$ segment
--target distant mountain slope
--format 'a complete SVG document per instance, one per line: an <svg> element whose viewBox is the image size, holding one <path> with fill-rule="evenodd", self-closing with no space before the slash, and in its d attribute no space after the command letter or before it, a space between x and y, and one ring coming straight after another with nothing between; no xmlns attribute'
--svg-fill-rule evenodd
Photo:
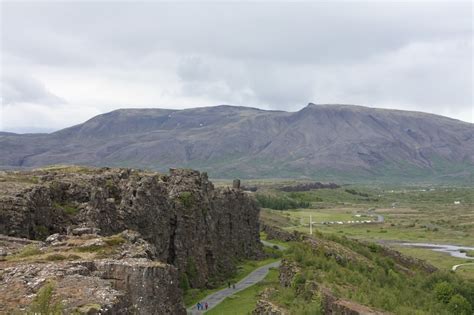
<svg viewBox="0 0 474 315"><path fill-rule="evenodd" d="M333 179L360 180L380 178L387 180L470 180L474 171L474 129L472 124L440 116L417 112L370 108L350 105L320 105L310 104L298 112L268 111L248 107L220 106L180 110L158 109L123 109L97 116L81 124L50 134L0 134L0 166L5 167L31 167L54 164L75 164L143 167L157 169L166 169L170 167L193 167L208 171L213 177L311 177L321 179Z"/></svg>

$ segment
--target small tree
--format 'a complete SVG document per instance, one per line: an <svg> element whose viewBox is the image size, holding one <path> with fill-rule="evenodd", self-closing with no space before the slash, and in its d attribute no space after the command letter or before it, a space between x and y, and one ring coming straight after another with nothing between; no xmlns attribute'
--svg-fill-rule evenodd
<svg viewBox="0 0 474 315"><path fill-rule="evenodd" d="M448 304L448 308L453 314L464 315L468 315L472 314L472 307L470 303L462 296L460 294L456 294L451 297L451 298Z"/></svg>

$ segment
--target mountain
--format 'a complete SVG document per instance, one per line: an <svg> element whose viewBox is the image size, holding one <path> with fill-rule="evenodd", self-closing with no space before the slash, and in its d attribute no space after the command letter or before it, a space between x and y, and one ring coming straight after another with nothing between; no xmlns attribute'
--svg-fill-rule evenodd
<svg viewBox="0 0 474 315"><path fill-rule="evenodd" d="M137 167L164 170L170 167L190 167L209 172L211 177L276 178L311 178L327 180L340 179L358 181L378 179L396 181L440 180L445 181L471 181L474 171L474 124L436 115L418 112L372 108L350 105L318 105L310 103L298 112L270 111L253 108L223 105L219 106L181 110L159 109L122 109L94 117L84 123L49 134L0 134L0 164L3 168L32 167L55 164L75 164Z"/></svg>

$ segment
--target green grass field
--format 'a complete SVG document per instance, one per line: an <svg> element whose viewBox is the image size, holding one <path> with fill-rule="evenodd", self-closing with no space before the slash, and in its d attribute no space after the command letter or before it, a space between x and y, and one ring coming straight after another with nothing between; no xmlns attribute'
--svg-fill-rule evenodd
<svg viewBox="0 0 474 315"><path fill-rule="evenodd" d="M303 201L310 202L310 207L303 209L279 210L263 209L261 213L262 220L290 231L294 230L309 234L309 219L311 215L314 223L313 228L325 234L334 234L351 238L385 243L402 241L462 245L469 246L474 244L474 187L443 187L439 186L413 187L396 187L386 186L376 187L351 185L335 189L324 189L290 193L279 191L275 185L266 185L258 193L278 196L280 195ZM448 255L427 250L408 248L401 248L404 253L426 260L443 269L450 269L452 265L463 262L463 259L452 258ZM363 220L375 220L371 217L355 217L357 215L373 213L383 215L385 220L383 223L349 224L346 221ZM343 221L345 224L320 224L324 221ZM466 276L471 278L469 272L465 271Z"/></svg>

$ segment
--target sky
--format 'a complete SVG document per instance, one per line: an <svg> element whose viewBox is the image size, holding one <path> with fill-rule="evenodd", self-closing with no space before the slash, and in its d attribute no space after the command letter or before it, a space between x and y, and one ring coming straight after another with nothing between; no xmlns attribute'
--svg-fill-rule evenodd
<svg viewBox="0 0 474 315"><path fill-rule="evenodd" d="M49 132L80 123L96 115L120 108L136 108L151 107L177 109L225 104L293 111L301 109L309 102L325 104L355 104L375 107L422 111L446 116L474 123L473 84L473 7L471 1L376 1L276 2L270 1L248 2L116 2L112 1L60 2L1 1L0 5L1 21L0 63L1 87L0 131L17 132Z"/></svg>

